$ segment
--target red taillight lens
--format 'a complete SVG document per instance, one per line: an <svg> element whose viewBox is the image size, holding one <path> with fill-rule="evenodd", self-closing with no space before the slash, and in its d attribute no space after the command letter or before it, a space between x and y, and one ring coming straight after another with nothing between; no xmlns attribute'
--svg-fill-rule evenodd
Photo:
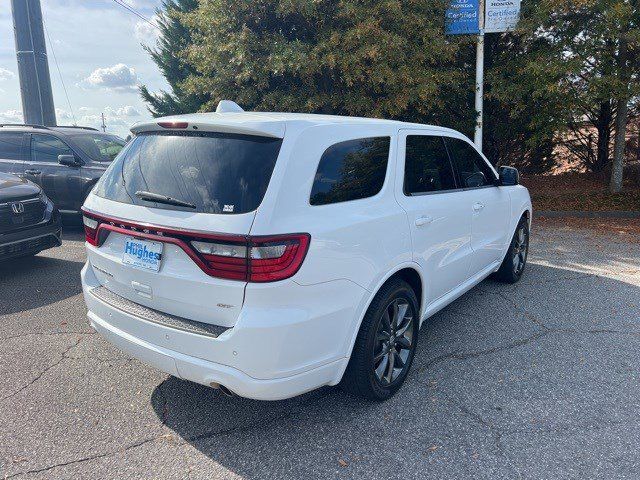
<svg viewBox="0 0 640 480"><path fill-rule="evenodd" d="M264 237L251 237L250 241L249 262L250 267L249 282L268 282L282 280L293 276L299 269L306 255L311 237L307 234L292 234Z"/></svg>
<svg viewBox="0 0 640 480"><path fill-rule="evenodd" d="M85 236L86 241L92 245L96 246L98 245L97 232L98 227L99 223L98 220L83 215L83 221Z"/></svg>
<svg viewBox="0 0 640 480"><path fill-rule="evenodd" d="M247 252L247 246L244 240L240 243L228 243L197 241L192 241L191 244L202 256L210 270L209 274L216 277L237 280L246 280L248 271Z"/></svg>
<svg viewBox="0 0 640 480"><path fill-rule="evenodd" d="M253 282L269 282L281 280L291 277L298 271L306 255L311 237L307 234L293 234L261 237L247 237L245 241L236 243L224 243L212 241L192 241L191 244L205 261L209 270L209 274L216 277Z"/></svg>

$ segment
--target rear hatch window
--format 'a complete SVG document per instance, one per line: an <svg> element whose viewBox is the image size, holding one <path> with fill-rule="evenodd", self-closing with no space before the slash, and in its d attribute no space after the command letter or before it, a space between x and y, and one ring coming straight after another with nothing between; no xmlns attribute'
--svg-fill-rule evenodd
<svg viewBox="0 0 640 480"><path fill-rule="evenodd" d="M144 132L132 140L110 166L96 186L94 193L101 197L119 202L163 209L215 214L239 214L254 211L262 201L271 177L282 143L282 139L237 134L184 132ZM179 202L158 202L153 200L153 195L168 197Z"/></svg>

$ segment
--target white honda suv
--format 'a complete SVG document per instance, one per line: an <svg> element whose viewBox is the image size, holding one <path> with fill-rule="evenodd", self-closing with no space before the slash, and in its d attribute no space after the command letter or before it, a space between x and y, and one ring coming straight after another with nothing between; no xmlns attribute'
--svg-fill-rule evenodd
<svg viewBox="0 0 640 480"><path fill-rule="evenodd" d="M287 398L327 385L341 384L347 391L379 401L388 398L403 384L412 363L422 322L491 274L511 284L520 278L526 263L532 207L527 189L518 184L518 171L503 166L498 173L466 137L451 129L386 120L303 114L246 112L227 100L214 112L155 119L132 127L133 138L106 171L83 205L88 260L82 271L82 285L91 325L107 340L133 356L172 375L249 398L271 400Z"/></svg>

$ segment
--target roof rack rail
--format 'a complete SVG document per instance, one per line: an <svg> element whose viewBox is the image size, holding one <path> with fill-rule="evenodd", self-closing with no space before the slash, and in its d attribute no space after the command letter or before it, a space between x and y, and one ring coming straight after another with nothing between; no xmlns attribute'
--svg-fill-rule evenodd
<svg viewBox="0 0 640 480"><path fill-rule="evenodd" d="M79 129L95 131L100 131L96 128L84 126L70 125L58 125L58 127L63 128L75 128Z"/></svg>
<svg viewBox="0 0 640 480"><path fill-rule="evenodd" d="M31 124L11 123L6 123L4 124L0 124L0 127L28 127L46 129L51 129L48 127L43 125L35 124Z"/></svg>

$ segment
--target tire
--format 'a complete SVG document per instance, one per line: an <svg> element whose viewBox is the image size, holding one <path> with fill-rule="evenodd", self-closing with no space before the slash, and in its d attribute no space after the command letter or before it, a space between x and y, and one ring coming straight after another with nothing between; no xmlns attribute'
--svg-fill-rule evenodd
<svg viewBox="0 0 640 480"><path fill-rule="evenodd" d="M412 288L405 282L397 278L386 283L375 296L364 317L357 336L349 362L340 385L342 389L352 394L372 400L381 401L390 398L402 385L407 375L414 357L418 339L419 319L418 301ZM403 364L398 369L397 364Z"/></svg>
<svg viewBox="0 0 640 480"><path fill-rule="evenodd" d="M520 220L517 227L508 250L498 271L495 273L494 278L499 281L504 283L513 284L520 280L525 269L529 247L529 224L527 219L524 215ZM517 257L517 265L516 262L516 255Z"/></svg>

